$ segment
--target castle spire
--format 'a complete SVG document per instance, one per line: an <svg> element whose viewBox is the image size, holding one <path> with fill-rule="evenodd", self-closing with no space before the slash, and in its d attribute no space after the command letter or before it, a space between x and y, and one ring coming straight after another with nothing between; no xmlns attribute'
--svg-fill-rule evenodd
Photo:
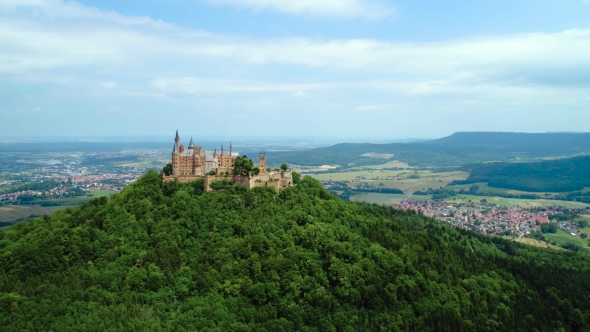
<svg viewBox="0 0 590 332"><path fill-rule="evenodd" d="M179 140L180 139L179 136L178 130L177 128L176 133L175 140Z"/></svg>
<svg viewBox="0 0 590 332"><path fill-rule="evenodd" d="M232 144L230 140L230 150L229 153L231 157L232 154Z"/></svg>
<svg viewBox="0 0 590 332"><path fill-rule="evenodd" d="M192 135L191 134L191 139L188 147L189 149L194 148L194 143Z"/></svg>

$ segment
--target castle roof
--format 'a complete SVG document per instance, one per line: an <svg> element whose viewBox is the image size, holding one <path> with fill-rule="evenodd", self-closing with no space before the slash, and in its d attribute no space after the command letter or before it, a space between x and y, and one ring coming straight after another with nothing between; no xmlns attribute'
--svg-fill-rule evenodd
<svg viewBox="0 0 590 332"><path fill-rule="evenodd" d="M194 147L194 142L192 137L191 135L191 139L188 147L190 149Z"/></svg>
<svg viewBox="0 0 590 332"><path fill-rule="evenodd" d="M175 144L174 143L173 149L173 153L179 153L179 150L177 145Z"/></svg>
<svg viewBox="0 0 590 332"><path fill-rule="evenodd" d="M176 135L175 139L179 139L178 140L180 139L179 136L178 130L176 130Z"/></svg>

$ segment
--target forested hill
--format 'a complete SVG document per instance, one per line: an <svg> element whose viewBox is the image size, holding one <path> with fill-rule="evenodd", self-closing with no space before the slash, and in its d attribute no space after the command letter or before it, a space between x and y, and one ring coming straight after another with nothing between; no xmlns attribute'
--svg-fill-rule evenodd
<svg viewBox="0 0 590 332"><path fill-rule="evenodd" d="M519 159L572 156L581 153L590 153L590 133L541 133L537 134L521 133L489 132L460 132L444 138L423 142L410 143L374 144L338 144L333 146L306 151L276 155L292 164L305 165L338 164L345 167L350 164L359 165L382 164L389 159L361 156L371 152L383 154L393 154L392 160L399 160L408 163L413 166L453 166L490 161L513 161Z"/></svg>
<svg viewBox="0 0 590 332"><path fill-rule="evenodd" d="M522 153L532 157L539 157L551 154L557 155L561 154L566 155L590 151L590 133L523 133L501 132L459 132L450 136L427 142L425 143L443 146L470 147L486 148L511 153Z"/></svg>
<svg viewBox="0 0 590 332"><path fill-rule="evenodd" d="M462 232L416 214L379 206L344 202L325 191L317 181L306 176L297 186L275 193L264 188L248 191L239 187L228 186L218 192L204 193L202 183L162 185L157 173L150 172L111 199L100 198L74 209L62 210L52 215L18 224L0 234L0 324L2 331L387 331L581 331L590 325L590 262L585 253L561 252L529 247L501 239Z"/></svg>
<svg viewBox="0 0 590 332"><path fill-rule="evenodd" d="M465 181L456 181L456 183L472 183L487 182L489 186L517 190L539 192L567 192L581 190L586 187L590 187L590 156L580 157L559 159L526 163L494 163L471 165L465 166L464 170L470 172L470 177Z"/></svg>

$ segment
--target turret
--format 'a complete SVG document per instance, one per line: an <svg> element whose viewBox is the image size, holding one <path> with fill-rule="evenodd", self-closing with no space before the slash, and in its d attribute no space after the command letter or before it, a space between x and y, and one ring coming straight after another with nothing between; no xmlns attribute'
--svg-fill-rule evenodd
<svg viewBox="0 0 590 332"><path fill-rule="evenodd" d="M260 152L259 155L259 164L260 174L265 174L267 173L266 160L266 156L265 152Z"/></svg>
<svg viewBox="0 0 590 332"><path fill-rule="evenodd" d="M177 176L179 171L179 165L180 159L179 148L177 144L175 143L173 147L172 156L172 174L173 176Z"/></svg>

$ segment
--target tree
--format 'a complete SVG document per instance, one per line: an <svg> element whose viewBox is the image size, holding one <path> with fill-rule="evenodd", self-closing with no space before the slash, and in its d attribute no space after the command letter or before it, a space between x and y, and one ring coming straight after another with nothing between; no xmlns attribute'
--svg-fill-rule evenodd
<svg viewBox="0 0 590 332"><path fill-rule="evenodd" d="M252 170L252 174L255 175L259 175L260 171L261 170L257 167L254 167Z"/></svg>
<svg viewBox="0 0 590 332"><path fill-rule="evenodd" d="M172 174L172 167L171 163L168 163L163 169L164 174L167 176L173 175Z"/></svg>
<svg viewBox="0 0 590 332"><path fill-rule="evenodd" d="M235 161L234 164L234 175L247 175L253 170L254 166L254 165L251 159L248 159L245 155L243 156L238 156Z"/></svg>
<svg viewBox="0 0 590 332"><path fill-rule="evenodd" d="M298 184L301 180L301 174L300 174L296 172L292 172L293 183L296 184Z"/></svg>
<svg viewBox="0 0 590 332"><path fill-rule="evenodd" d="M283 163L280 167L280 168L282 172L286 172L289 168L289 166L285 163Z"/></svg>

